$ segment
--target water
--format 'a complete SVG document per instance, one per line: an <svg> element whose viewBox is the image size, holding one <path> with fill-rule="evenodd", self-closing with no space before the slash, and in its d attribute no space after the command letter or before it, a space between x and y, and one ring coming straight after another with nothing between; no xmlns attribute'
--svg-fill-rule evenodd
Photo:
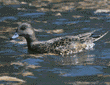
<svg viewBox="0 0 110 85"><path fill-rule="evenodd" d="M110 67L109 69L110 63L110 43L105 43L109 41L110 41L109 37L110 33L109 33L100 40L96 42L94 47L92 50L88 50L80 53L68 55L64 55L44 54L34 54L29 52L27 48L26 41L22 41L25 39L21 37L19 39L13 40L8 39L13 35L15 31L17 26L15 22L30 22L31 23L33 28L36 29L41 29L44 31L42 32L36 32L36 37L40 40L46 40L51 39L55 37L69 35L74 35L94 30L94 29L98 29L98 31L94 33L96 35L105 33L105 32L110 30L109 27L109 20L108 13L104 14L102 13L98 14L94 13L93 15L82 14L79 12L74 13L76 11L72 11L70 12L62 13L61 12L62 16L55 16L56 13L47 12L43 13L36 13L38 12L28 13L24 12L23 14L18 13L18 15L14 16L2 17L0 20L1 24L0 41L0 64L1 62L0 71L0 75L3 76L9 76L18 78L23 80L27 82L23 83L23 84L28 85L63 85L67 84L80 85L95 84L100 85L98 84L105 85L109 85L110 83L110 71L109 73ZM61 29L65 30L63 32L59 34L55 33L49 33L45 31L53 30L55 29ZM5 81L1 81L0 84L17 83L15 82ZM71 17L76 14L77 13L78 13L77 16L83 16L79 18L75 17L77 18ZM30 72L30 74L24 75L25 72ZM7 22L9 21L12 19L11 23ZM42 22L44 21L48 22L46 23ZM50 13L51 15L47 15ZM95 17L95 20L94 18L90 17Z"/></svg>

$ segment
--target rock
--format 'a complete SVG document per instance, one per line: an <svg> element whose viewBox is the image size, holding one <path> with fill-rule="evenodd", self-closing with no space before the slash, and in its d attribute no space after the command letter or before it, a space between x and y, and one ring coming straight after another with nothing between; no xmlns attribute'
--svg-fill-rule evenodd
<svg viewBox="0 0 110 85"><path fill-rule="evenodd" d="M27 68L32 68L33 69L41 67L41 66L32 65L28 65Z"/></svg>
<svg viewBox="0 0 110 85"><path fill-rule="evenodd" d="M21 2L21 4L27 4L27 2Z"/></svg>
<svg viewBox="0 0 110 85"><path fill-rule="evenodd" d="M16 77L5 76L1 76L0 79L0 81L15 81L22 82L26 82L24 80L16 78Z"/></svg>
<svg viewBox="0 0 110 85"><path fill-rule="evenodd" d="M48 30L45 32L50 33L55 33L59 34L64 32L64 30L62 29L57 29L55 30Z"/></svg>
<svg viewBox="0 0 110 85"><path fill-rule="evenodd" d="M108 9L98 9L93 13L97 14L95 13L106 13L110 12L110 10Z"/></svg>
<svg viewBox="0 0 110 85"><path fill-rule="evenodd" d="M31 72L28 72L28 71L21 74L24 76L32 76L35 75Z"/></svg>
<svg viewBox="0 0 110 85"><path fill-rule="evenodd" d="M61 13L57 13L57 14L54 15L56 16L62 16Z"/></svg>
<svg viewBox="0 0 110 85"><path fill-rule="evenodd" d="M21 3L17 0L0 0L0 2L4 5L12 5L19 4Z"/></svg>

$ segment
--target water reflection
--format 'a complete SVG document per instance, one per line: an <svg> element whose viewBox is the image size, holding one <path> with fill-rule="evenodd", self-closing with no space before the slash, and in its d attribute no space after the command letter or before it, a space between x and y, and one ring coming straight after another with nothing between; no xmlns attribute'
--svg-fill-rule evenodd
<svg viewBox="0 0 110 85"><path fill-rule="evenodd" d="M46 66L44 65L48 66L48 68L45 68L37 70L38 71L44 71L46 70L47 72L50 71L54 73L58 73L60 77L61 76L68 77L84 76L89 76L98 74L102 74L103 73L102 69L106 66L98 66L100 65L95 63L98 61L95 61L99 59L97 59L95 54L91 54L91 52L84 52L76 54L72 55L58 56L52 56L48 55L44 57L44 59L45 65L43 64L42 66ZM100 60L99 62L101 63Z"/></svg>
<svg viewBox="0 0 110 85"><path fill-rule="evenodd" d="M80 21L82 20L72 21L60 20L57 19L56 21L51 24L55 24L60 25L67 24L69 24L67 25L74 23L72 24L76 24L80 22L82 23L83 22L88 23L86 22L90 22L90 20L84 20Z"/></svg>
<svg viewBox="0 0 110 85"><path fill-rule="evenodd" d="M55 62L56 62L61 65L93 65L94 63L95 55L93 54L89 54L85 52L86 53L83 52L81 53L69 55L65 55L60 57L60 59L56 59L59 57L56 57Z"/></svg>

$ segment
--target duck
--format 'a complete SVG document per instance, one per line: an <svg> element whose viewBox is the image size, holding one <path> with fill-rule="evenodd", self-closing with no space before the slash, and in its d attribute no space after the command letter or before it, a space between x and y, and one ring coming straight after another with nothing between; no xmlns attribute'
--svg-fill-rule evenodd
<svg viewBox="0 0 110 85"><path fill-rule="evenodd" d="M94 37L92 36L93 34L96 30L94 30L90 32L85 33L76 35L75 36L71 35L73 36L69 35L71 36L63 36L55 38L45 41L39 41L36 39L34 30L31 25L32 24L26 23L22 23L22 24L17 27L19 28L17 28L15 33L10 39L12 40L20 36L22 36L26 39L28 50L35 51L33 52L40 53L49 53L64 54L72 54L82 52L83 50L87 50L93 48L95 44L93 43L95 42L102 38L103 37L109 32L107 30L107 32L103 34L98 36L99 37Z"/></svg>

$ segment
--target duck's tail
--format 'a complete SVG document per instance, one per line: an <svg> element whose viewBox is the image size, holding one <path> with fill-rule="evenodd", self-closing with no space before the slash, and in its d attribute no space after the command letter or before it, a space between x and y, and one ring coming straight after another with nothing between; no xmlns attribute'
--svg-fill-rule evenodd
<svg viewBox="0 0 110 85"><path fill-rule="evenodd" d="M98 41L100 39L106 35L109 31L107 31L107 32L97 38L94 38L93 41L94 42Z"/></svg>

